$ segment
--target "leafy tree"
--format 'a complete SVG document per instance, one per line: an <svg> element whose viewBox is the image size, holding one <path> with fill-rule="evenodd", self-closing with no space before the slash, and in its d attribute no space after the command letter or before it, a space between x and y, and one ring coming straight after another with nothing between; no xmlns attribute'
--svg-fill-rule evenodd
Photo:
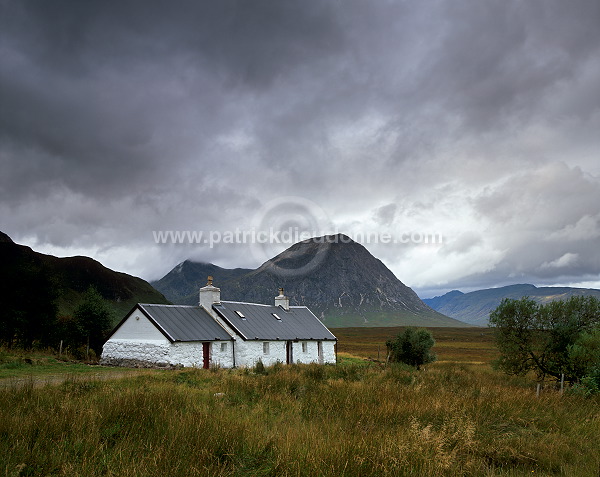
<svg viewBox="0 0 600 477"><path fill-rule="evenodd" d="M600 327L598 327L589 332L580 333L580 335L573 345L568 346L568 357L570 362L574 363L578 370L579 374L583 375L587 375L595 368L600 367Z"/></svg>
<svg viewBox="0 0 600 477"><path fill-rule="evenodd" d="M586 395L600 392L600 326L589 332L582 333L574 344L569 346L568 351L569 360L573 363L578 376L583 376L581 383Z"/></svg>
<svg viewBox="0 0 600 477"><path fill-rule="evenodd" d="M90 348L99 354L106 337L112 328L113 319L111 310L107 305L98 291L92 285L87 291L83 301L74 312L73 319L70 324L70 336L75 345L89 344Z"/></svg>
<svg viewBox="0 0 600 477"><path fill-rule="evenodd" d="M428 330L409 327L402 332L394 339L387 340L386 345L390 361L395 362L400 362L415 366L418 370L421 365L427 364L436 360L435 354L431 352L431 348L434 346L435 342L432 335Z"/></svg>
<svg viewBox="0 0 600 477"><path fill-rule="evenodd" d="M591 332L600 325L600 301L594 297L576 296L564 301L557 301L542 305L526 297L519 300L505 299L490 315L490 324L495 330L496 343L502 356L495 362L496 366L509 374L521 375L533 370L540 378L551 376L559 379L563 373L568 381L575 382L585 375L585 370L583 354L587 353L589 348L587 341L581 342L586 333Z"/></svg>

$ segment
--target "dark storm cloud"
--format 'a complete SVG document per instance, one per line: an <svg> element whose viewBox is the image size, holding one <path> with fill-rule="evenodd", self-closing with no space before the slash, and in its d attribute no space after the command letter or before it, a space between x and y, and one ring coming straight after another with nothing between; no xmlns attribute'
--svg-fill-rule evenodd
<svg viewBox="0 0 600 477"><path fill-rule="evenodd" d="M187 57L189 64L208 67L217 75L223 73L232 82L237 81L264 88L285 69L298 62L311 61L316 53L323 55L339 46L339 31L332 19L334 13L329 2L316 3L309 9L297 2L241 1L203 2L190 1L164 2L137 1L121 2L101 1L77 2L67 1L10 2L8 14L12 20L7 28L19 38L18 44L36 60L46 64L49 69L57 68L71 75L91 75L99 67L126 67L131 60L137 63L150 63L167 58Z"/></svg>
<svg viewBox="0 0 600 477"><path fill-rule="evenodd" d="M140 2L9 2L5 6L2 43L4 66L0 77L3 107L0 125L4 142L12 151L9 156L21 155L27 165L4 164L15 180L8 184L5 197L14 197L17 191L9 186L28 182L52 187L51 178L66 183L69 187L89 193L118 192L135 176L144 183L162 174L165 162L183 163L192 148L201 157L209 139L238 116L226 103L236 101L238 89L263 90L287 70L314 57L327 55L339 45L339 33L330 20L327 4L310 11L290 2L190 2L177 4Z"/></svg>
<svg viewBox="0 0 600 477"><path fill-rule="evenodd" d="M501 282L516 277L546 280L562 276L598 279L600 268L596 255L598 163L600 117L597 85L600 79L600 4L595 1L435 1L431 2L297 1L118 1L4 1L0 1L0 207L7 232L65 250L111 250L98 256L156 278L175 262L189 257L251 267L245 247L158 247L150 240L153 229L221 230L252 226L256 211L280 196L294 195L313 200L338 225L400 231L437 227L450 238L446 246L425 255L439 264L425 263L410 251L378 247L379 256L423 286Z"/></svg>
<svg viewBox="0 0 600 477"><path fill-rule="evenodd" d="M580 2L576 4L533 2L446 2L444 6L446 21L442 23L439 38L439 50L430 73L430 90L477 129L487 126L498 126L511 112L525 120L535 113L549 88L578 74L578 65L588 57L597 53L600 34L595 26L600 15L599 4L592 2Z"/></svg>

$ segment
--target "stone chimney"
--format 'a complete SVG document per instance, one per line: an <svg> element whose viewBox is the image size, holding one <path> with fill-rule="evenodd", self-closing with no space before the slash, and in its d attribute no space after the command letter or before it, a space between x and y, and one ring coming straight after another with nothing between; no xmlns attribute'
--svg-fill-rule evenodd
<svg viewBox="0 0 600 477"><path fill-rule="evenodd" d="M207 285L199 289L199 305L212 314L212 305L220 303L220 289L214 286L213 285L213 277L208 275Z"/></svg>
<svg viewBox="0 0 600 477"><path fill-rule="evenodd" d="M275 297L275 306L281 306L284 310L289 311L289 298L284 295L284 290L283 288L279 288L279 295Z"/></svg>

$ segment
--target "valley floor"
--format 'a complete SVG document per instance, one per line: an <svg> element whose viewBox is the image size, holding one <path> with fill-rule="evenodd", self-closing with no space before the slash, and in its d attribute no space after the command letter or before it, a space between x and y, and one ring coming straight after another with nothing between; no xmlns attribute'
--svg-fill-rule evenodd
<svg viewBox="0 0 600 477"><path fill-rule="evenodd" d="M340 364L333 366L303 365L261 369L152 371L138 376L102 380L70 375L60 384L37 387L32 385L0 387L0 473L9 476L27 475L238 476L370 475L409 476L510 476L531 475L598 476L600 468L600 397L586 398L568 393L562 395L549 385L537 398L532 379L508 377L492 370L486 360L493 355L493 343L484 331L434 330L439 361L418 372L402 365L386 366L356 356L376 358L377 346L390 337L384 329L359 329L364 335L350 329L338 334Z"/></svg>
<svg viewBox="0 0 600 477"><path fill-rule="evenodd" d="M437 327L435 328L427 328L432 334L436 342L433 350L436 354L439 361L444 362L448 361L457 362L488 363L498 356L491 329L478 327L466 328ZM396 337L405 328L399 327L386 327L366 328L358 327L356 328L331 328L332 333L338 338L338 352L351 354L363 357L382 361L386 361L386 349L385 342L389 339Z"/></svg>

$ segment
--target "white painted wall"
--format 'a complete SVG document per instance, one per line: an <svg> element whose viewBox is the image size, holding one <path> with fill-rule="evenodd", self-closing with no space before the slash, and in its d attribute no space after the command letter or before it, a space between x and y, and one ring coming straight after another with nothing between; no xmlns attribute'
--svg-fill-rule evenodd
<svg viewBox="0 0 600 477"><path fill-rule="evenodd" d="M171 343L139 309L135 309L103 346L102 359L109 360L134 360L148 363L178 365L189 367L203 367L203 342L179 342ZM233 367L233 347L230 341L217 341L210 343L210 362L221 367ZM226 343L223 351L221 343Z"/></svg>
<svg viewBox="0 0 600 477"><path fill-rule="evenodd" d="M323 355L323 364L336 364L335 341L322 341Z"/></svg>
<svg viewBox="0 0 600 477"><path fill-rule="evenodd" d="M319 363L318 341L303 340L293 343L293 359L294 363L301 363L305 364L312 363ZM323 357L322 364L335 364L336 362L334 342L326 341L322 341ZM306 352L303 351L303 343L306 343Z"/></svg>
<svg viewBox="0 0 600 477"><path fill-rule="evenodd" d="M318 362L317 341L300 341L293 344L293 359L294 363L309 363ZM303 343L306 343L306 352L303 351Z"/></svg>
<svg viewBox="0 0 600 477"><path fill-rule="evenodd" d="M167 364L203 368L203 342L185 342L165 343L154 341L111 339L104 344L102 355L102 360L133 360L162 365ZM225 367L233 367L233 360L232 343L227 341L210 342L210 351L211 355L210 364ZM223 342L225 346L225 351L221 347Z"/></svg>
<svg viewBox="0 0 600 477"><path fill-rule="evenodd" d="M132 360L163 365L182 365L188 367L203 367L203 342L180 342L170 343L166 338L140 310L135 309L127 319L104 345L101 359L112 360ZM244 341L239 338L234 341L215 341L210 343L211 364L225 368L236 367L253 367L260 359L265 366L273 365L278 362L287 363L286 341L269 341L269 352L265 355L262 341ZM306 353L302 348L303 341L293 342L293 363L319 363L317 341L306 340ZM335 342L322 341L323 363L336 363ZM225 343L225 349L221 349L222 343ZM232 333L225 323L221 323Z"/></svg>
<svg viewBox="0 0 600 477"><path fill-rule="evenodd" d="M134 360L144 362L155 363L164 365L170 363L169 357L171 348L170 342L146 317L139 309L135 309L115 332L108 341L104 344L101 356L102 360Z"/></svg>
<svg viewBox="0 0 600 477"><path fill-rule="evenodd" d="M235 344L235 364L239 367L253 367L260 359L265 366L273 365L278 362L287 363L286 341L269 341L269 354L264 354L264 341L243 341L238 339ZM314 341L306 340L306 353L302 349L302 341L292 342L292 358L294 363L319 363L318 346L318 342ZM335 342L331 341L322 341L323 353L323 363L336 364L335 347Z"/></svg>
<svg viewBox="0 0 600 477"><path fill-rule="evenodd" d="M169 364L180 365L187 367L203 368L203 346L202 342L176 342L171 344L170 352L168 357L169 361Z"/></svg>
<svg viewBox="0 0 600 477"><path fill-rule="evenodd" d="M171 364L170 359L171 344L167 341L165 343L157 341L138 341L118 339L111 339L104 344L101 358L109 362L113 360L134 360L149 363L154 363L162 365Z"/></svg>
<svg viewBox="0 0 600 477"><path fill-rule="evenodd" d="M182 365L186 367L191 367L202 368L204 363L203 358L203 342L176 342L171 345L171 350L169 356L169 364ZM209 343L209 350L210 358L209 365L217 365L223 367L233 367L233 358L231 342L223 341L214 341ZM221 343L225 343L225 350L221 350Z"/></svg>
<svg viewBox="0 0 600 477"><path fill-rule="evenodd" d="M160 341L164 343L169 343L167 339L156 327L137 307L122 324L111 337L111 339L132 340L138 341L141 340L146 341L144 340Z"/></svg>
<svg viewBox="0 0 600 477"><path fill-rule="evenodd" d="M269 341L269 353L264 355L263 348L263 341L245 341L238 339L235 345L235 354L236 366L241 367L252 367L260 360L266 367L274 364L278 362L286 363L286 356L285 341Z"/></svg>
<svg viewBox="0 0 600 477"><path fill-rule="evenodd" d="M234 345L232 341L215 341L210 343L211 349L211 364L224 368L230 368L234 366L233 353ZM222 350L223 343L225 347L225 350Z"/></svg>

